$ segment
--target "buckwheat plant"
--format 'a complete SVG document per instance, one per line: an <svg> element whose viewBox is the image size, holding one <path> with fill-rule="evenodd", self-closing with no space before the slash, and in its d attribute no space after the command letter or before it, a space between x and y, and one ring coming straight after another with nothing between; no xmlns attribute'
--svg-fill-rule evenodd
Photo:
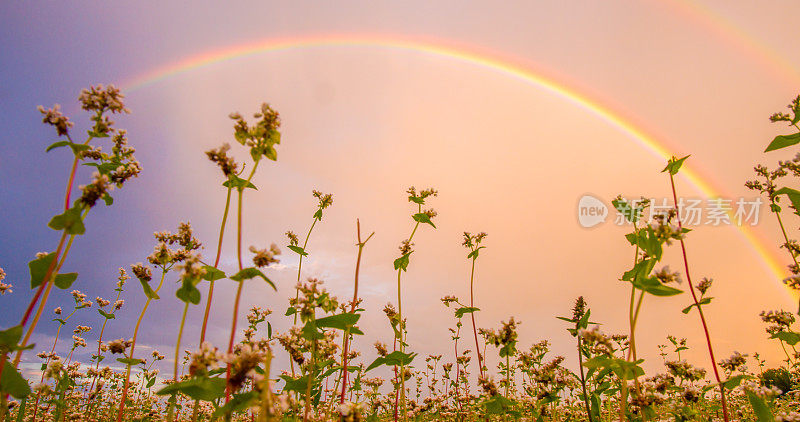
<svg viewBox="0 0 800 422"><path fill-rule="evenodd" d="M307 233L303 242L303 247L299 246L299 238L293 231L287 231L286 233L289 243L288 248L299 255L297 278L297 284L299 285L301 278L303 258L309 255L306 250L312 232L317 222L322 220L323 214L323 210L332 205L333 201L333 194L324 194L314 189L311 194L318 200L316 212L313 215L312 223ZM293 376L294 374L294 361L290 363ZM299 299L299 287L296 291L295 299ZM297 324L297 314L295 314L293 324Z"/></svg>
<svg viewBox="0 0 800 422"><path fill-rule="evenodd" d="M556 317L575 326L567 329L570 334L576 338L577 346L579 370L582 393L582 400L584 403L587 417L590 422L594 422L595 418L599 420L599 415L594 415L591 409L590 401L599 401L599 397L593 394L591 400L587 392L587 386L584 371L583 359L591 357L589 351L582 343L579 335L579 331L588 328L591 310L587 308L587 304L581 295L576 301L573 310L573 314L571 318L565 317Z"/></svg>
<svg viewBox="0 0 800 422"><path fill-rule="evenodd" d="M128 145L126 130L117 130L109 116L115 114L130 113L121 100L125 97L112 85L98 85L83 90L78 99L83 109L91 114L90 120L91 124L84 141L73 141L71 130L75 125L60 110L57 104L52 108L37 107L43 117L42 122L53 127L57 136L64 139L51 144L45 151L49 151L62 147L69 147L73 156L72 166L67 181L64 199L64 211L51 219L47 226L62 233L55 252L41 254L28 264L31 270L31 288L36 290L22 317L20 324L3 331L0 355L0 376L7 370L15 374L5 376L17 380L0 390L0 417L4 417L7 412L5 401L6 393L18 398L24 397L31 390L20 382L21 378L16 369L41 316L53 286L67 290L77 278L77 273L60 273L75 237L86 233L84 222L90 210L101 200L107 205L114 203L110 193L115 187L120 188L129 180L137 176L142 169L134 156L134 149ZM79 163L96 168L89 184L79 186L80 197L72 203L73 186ZM104 138L110 138L110 152L102 152L102 146L97 144ZM17 352L11 369L5 365L9 353ZM22 330L30 322L24 337Z"/></svg>
<svg viewBox="0 0 800 422"><path fill-rule="evenodd" d="M117 422L123 421L127 396L130 383L131 367L145 362L141 359L134 358L134 354L140 326L151 301L160 299L158 293L162 288L167 273L176 265L193 265L198 258L195 251L201 247L200 242L194 237L190 223L181 223L176 234L166 231L153 233L157 243L153 251L147 258L148 263L155 266L161 270L160 281L155 290L149 284L152 279L152 269L148 266L138 263L131 266L131 270L141 284L146 300L135 326L129 352L126 357L116 360L126 365L125 381L123 386L117 418ZM178 360L176 356L176 365Z"/></svg>
<svg viewBox="0 0 800 422"><path fill-rule="evenodd" d="M670 271L666 266L658 270L653 269L662 260L664 245L670 245L673 240L680 239L690 230L674 225L676 213L673 209L665 214L655 214L650 224L639 228L638 224L644 211L649 204L645 199L634 204L619 196L611 203L633 224L634 230L625 236L630 245L635 247L633 267L622 275L621 280L631 282L631 291L629 307L629 323L630 331L626 362L603 358L597 358L592 364L616 369L615 374L621 376L620 420L626 420L627 414L628 379L634 379L638 391L638 377L644 373L639 366L644 360L638 358L636 352L635 331L645 292L654 296L675 296L683 291L673 286L680 283L679 275ZM639 295L634 307L634 301L637 290Z"/></svg>
<svg viewBox="0 0 800 422"><path fill-rule="evenodd" d="M350 313L354 314L361 309L358 308L360 301L358 296L359 280L360 265L363 250L367 242L374 236L374 231L362 241L360 226L360 222L357 218L357 245L358 249L356 263L354 281L354 288L353 299L350 304ZM341 381L342 387L340 399L340 405L344 404L348 381L348 373L352 370L357 370L348 366L348 361L351 357L349 353L349 348L352 337L349 327L345 331L343 336ZM359 378L362 372L359 370Z"/></svg>
<svg viewBox="0 0 800 422"><path fill-rule="evenodd" d="M286 374L280 376L287 383L283 391L298 391L304 394L303 422L309 421L312 416L312 404L319 405L322 392L322 382L331 374L342 368L334 366L338 347L335 330L348 330L356 335L362 333L355 325L361 315L355 313L343 312L335 314L339 307L338 300L321 287L322 282L316 279L310 279L298 286L302 295L296 300L292 299L286 315L299 314L299 319L303 324L302 328L292 327L288 333L278 336L278 340L302 371L299 379ZM324 313L333 315L317 317L317 308Z"/></svg>
<svg viewBox="0 0 800 422"><path fill-rule="evenodd" d="M237 189L237 252L238 272L229 278L238 283L233 309L233 313L228 346L228 354L232 353L233 349L239 306L244 280L261 277L275 289L274 284L255 267L244 268L242 259L243 207L243 194L246 188L257 189L252 181L259 164L264 157L273 161L277 161L277 153L275 146L279 144L281 136L278 130L280 126L280 117L278 112L273 109L267 104L263 103L259 112L253 115L257 122L251 126L237 113L231 113L230 118L234 120L234 138L242 145L248 148L253 164L247 178L243 179L235 175L231 175L225 183ZM269 265L270 261L274 262L273 256L281 252L273 245L269 251L250 248L257 255L254 259L264 264L256 267ZM229 381L231 370L230 364L227 369L226 376ZM226 393L226 403L230 398L230 388ZM222 277L224 273L220 272Z"/></svg>
<svg viewBox="0 0 800 422"><path fill-rule="evenodd" d="M459 385L463 383L466 384L467 378L467 372L465 367L463 370L461 364L463 360L458 351L458 342L463 324L461 320L466 313L471 313L475 308L461 304L456 296L444 296L441 300L444 305L449 308L451 304L456 306L454 312L456 319L456 329L450 328L451 335L454 345L454 358L456 365L456 370L452 383L454 390L457 415L460 416L463 411L461 405L461 399L459 391Z"/></svg>
<svg viewBox="0 0 800 422"><path fill-rule="evenodd" d="M719 385L723 414L723 418L726 422L729 420L725 393L726 388L719 374L716 361L714 355L710 334L702 307L711 301L710 297L702 298L708 286L705 286L700 299L698 299L689 269L685 243L683 234L689 232L682 225L674 179L680 168L688 156L678 159L673 156L668 162L666 167L661 171L669 174L671 190L673 195L674 205L673 211L680 235L678 239L680 243L685 273L692 298L694 302L684 309L684 313L688 313L694 306L697 309L704 332L707 347L716 381ZM675 279L672 275L668 272L655 275L663 282L667 279Z"/></svg>
<svg viewBox="0 0 800 422"><path fill-rule="evenodd" d="M223 239L230 207L232 189L240 184L238 175L239 167L234 158L228 155L230 148L230 144L225 143L220 147L206 151L207 158L218 166L226 179L223 185L226 189L226 200L219 231L215 259L213 265L205 269L208 275L205 279L209 280L209 286L207 299L200 336L200 344L204 343L207 326L213 295L215 281L223 277L217 269L221 255Z"/></svg>
<svg viewBox="0 0 800 422"><path fill-rule="evenodd" d="M400 354L404 354L406 344L404 340L405 326L405 322L402 316L402 306L401 277L403 272L407 271L410 260L410 256L413 252L413 245L412 240L421 222L430 225L435 229L436 227L431 219L437 215L436 211L431 208L423 210L427 198L437 196L438 192L433 188L417 191L414 185L407 190L409 201L417 205L417 212L411 216L415 223L410 236L402 242L399 248L401 256L394 260L394 268L397 272L397 287L398 309L399 330L395 333L400 335L395 340L395 347L399 347ZM396 392L397 397L395 407L397 407L400 402L402 411L402 420L405 422L407 420L405 396L405 376L400 376L400 383L399 392ZM405 374L405 365L414 358L409 355L404 355L400 362L400 374Z"/></svg>
<svg viewBox="0 0 800 422"><path fill-rule="evenodd" d="M486 247L480 245L483 240L487 235L484 231L474 235L468 232L464 232L464 238L463 245L470 251L466 258L471 260L470 285L470 299L469 310L464 311L470 313L475 343L478 366L481 378L485 376L484 371L484 365L481 354L478 339L477 329L475 319L475 312L480 310L474 307L474 282L475 264L481 250Z"/></svg>
<svg viewBox="0 0 800 422"><path fill-rule="evenodd" d="M800 152L791 159L784 161L778 161L777 167L771 170L766 166L759 164L753 168L759 179L747 181L744 186L758 192L767 199L772 213L776 216L784 242L781 247L786 249L792 260L792 264L788 267L791 275L783 280L784 284L795 290L800 290L800 266L797 258L800 253L800 244L794 239L789 238L781 215L782 209L780 202L782 195L786 195L795 214L800 216L800 191L789 187L779 187L778 181L791 173L794 177L800 177ZM786 135L777 135L763 152L769 152L785 148L800 143L800 128L798 124L800 120L800 96L798 96L787 106L791 114L782 112L774 113L770 118L770 122L786 122L797 132ZM797 308L800 315L800 301Z"/></svg>

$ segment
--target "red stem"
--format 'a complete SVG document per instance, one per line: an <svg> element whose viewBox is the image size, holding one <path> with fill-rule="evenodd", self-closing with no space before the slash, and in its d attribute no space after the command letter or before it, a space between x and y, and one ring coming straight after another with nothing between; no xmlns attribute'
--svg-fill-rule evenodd
<svg viewBox="0 0 800 422"><path fill-rule="evenodd" d="M720 385L721 402L723 411L723 417L725 422L729 422L724 387L720 378L712 346L709 332L703 312L695 293L689 270L687 255L683 236L680 240L683 262L690 290L694 303L698 310L703 328L712 366L716 380ZM670 171L670 180L673 197L676 213L676 217L679 229L682 233L682 226L673 175Z"/></svg>

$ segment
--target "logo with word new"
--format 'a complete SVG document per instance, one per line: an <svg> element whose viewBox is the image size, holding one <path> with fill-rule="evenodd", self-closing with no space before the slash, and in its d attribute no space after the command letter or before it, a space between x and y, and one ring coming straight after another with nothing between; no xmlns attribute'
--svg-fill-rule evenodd
<svg viewBox="0 0 800 422"><path fill-rule="evenodd" d="M609 212L608 208L604 202L597 198L591 195L583 195L578 202L578 220L580 225L585 228L590 228L602 223L605 222Z"/></svg>

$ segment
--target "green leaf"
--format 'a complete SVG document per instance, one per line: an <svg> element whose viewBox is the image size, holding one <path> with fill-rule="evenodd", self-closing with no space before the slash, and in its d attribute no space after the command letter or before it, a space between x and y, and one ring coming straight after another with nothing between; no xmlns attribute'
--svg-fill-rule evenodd
<svg viewBox="0 0 800 422"><path fill-rule="evenodd" d="M308 256L308 254L302 247L291 245L286 246L291 250L298 254L302 256Z"/></svg>
<svg viewBox="0 0 800 422"><path fill-rule="evenodd" d="M624 281L633 281L638 278L643 278L649 276L657 261L654 259L643 259L635 264L633 268L623 274L622 279Z"/></svg>
<svg viewBox="0 0 800 422"><path fill-rule="evenodd" d="M52 144L46 148L46 153L54 149L66 146L68 146L73 150L73 154L77 156L79 152L84 151L90 149L90 146L86 144L81 144L73 143L69 141L59 141Z"/></svg>
<svg viewBox="0 0 800 422"><path fill-rule="evenodd" d="M78 204L67 210L62 214L54 216L48 224L49 227L55 230L65 230L67 234L74 235L81 235L85 233L85 227L82 220L82 215L83 205Z"/></svg>
<svg viewBox="0 0 800 422"><path fill-rule="evenodd" d="M795 190L790 188L785 187L775 191L775 195L779 195L786 194L792 204L792 206L795 210L796 214L800 215L800 191Z"/></svg>
<svg viewBox="0 0 800 422"><path fill-rule="evenodd" d="M482 406L485 407L487 413L492 414L504 414L509 413L509 410L514 403L514 402L499 394L496 394L482 403Z"/></svg>
<svg viewBox="0 0 800 422"><path fill-rule="evenodd" d="M324 333L320 332L314 320L306 322L301 331L303 338L309 341L320 340L324 338Z"/></svg>
<svg viewBox="0 0 800 422"><path fill-rule="evenodd" d="M234 275L230 277L230 279L239 282L256 277L260 277L264 279L274 290L277 290L275 284L268 278L258 269L254 267L249 267L241 270Z"/></svg>
<svg viewBox="0 0 800 422"><path fill-rule="evenodd" d="M408 365L413 359L416 355L416 353L408 354L403 353L399 351L396 351L391 353L384 357L378 357L366 368L365 372L367 372L383 365L392 366Z"/></svg>
<svg viewBox="0 0 800 422"><path fill-rule="evenodd" d="M476 307L461 307L455 310L455 317L458 318L462 318L464 314L471 313L473 313L477 311L480 311L480 309Z"/></svg>
<svg viewBox="0 0 800 422"><path fill-rule="evenodd" d="M478 248L471 252L467 255L467 259L476 259L478 258L480 249L486 248L483 246L478 247Z"/></svg>
<svg viewBox="0 0 800 422"><path fill-rule="evenodd" d="M46 152L48 152L54 149L68 145L72 142L68 141L59 141L52 144L46 148Z"/></svg>
<svg viewBox="0 0 800 422"><path fill-rule="evenodd" d="M732 377L725 381L723 384L726 389L731 390L735 388L740 385L741 381L745 379L752 378L752 376L745 374L741 374Z"/></svg>
<svg viewBox="0 0 800 422"><path fill-rule="evenodd" d="M321 208L320 208L313 214L313 218L317 220L322 220L323 213Z"/></svg>
<svg viewBox="0 0 800 422"><path fill-rule="evenodd" d="M206 265L202 268L205 270L205 274L203 275L203 279L209 281L214 281L226 278L226 274L222 271L210 265Z"/></svg>
<svg viewBox="0 0 800 422"><path fill-rule="evenodd" d="M239 412L245 410L249 407L258 402L259 398L259 393L253 390L233 395L229 401L222 406L216 409L212 415L210 420L215 420L225 415L230 415L235 412Z"/></svg>
<svg viewBox="0 0 800 422"><path fill-rule="evenodd" d="M192 378L185 381L170 384L158 391L156 395L171 395L179 392L184 394L195 400L212 401L224 396L226 381L224 378L215 377L215 378L202 377L200 378Z"/></svg>
<svg viewBox="0 0 800 422"><path fill-rule="evenodd" d="M16 422L23 422L25 417L26 413L27 398L23 398L20 402L19 406L17 410L17 415Z"/></svg>
<svg viewBox="0 0 800 422"><path fill-rule="evenodd" d="M386 361L385 357L378 357L366 368L365 372L367 372L383 365L387 362Z"/></svg>
<svg viewBox="0 0 800 422"><path fill-rule="evenodd" d="M667 166L661 172L668 172L672 175L677 174L683 163L689 156L688 155L680 159L673 157L669 160Z"/></svg>
<svg viewBox="0 0 800 422"><path fill-rule="evenodd" d="M101 309L98 309L98 311L101 315L107 319L115 319L115 315L112 313L108 313Z"/></svg>
<svg viewBox="0 0 800 422"><path fill-rule="evenodd" d="M407 271L407 268L410 262L410 254L414 252L410 252L408 253L403 255L395 260L394 261L394 269L397 270Z"/></svg>
<svg viewBox="0 0 800 422"><path fill-rule="evenodd" d="M239 177L233 174L230 174L228 179L223 184L224 187L231 188L235 188L238 190L242 190L246 188L251 188L257 190L256 186L246 180Z"/></svg>
<svg viewBox="0 0 800 422"><path fill-rule="evenodd" d="M750 403L753 410L758 419L758 422L774 422L774 416L766 402L762 398L750 391L746 391L747 398Z"/></svg>
<svg viewBox="0 0 800 422"><path fill-rule="evenodd" d="M295 379L288 375L283 374L279 377L286 382L283 388L283 392L292 391L304 392L306 389L308 381L308 376L303 376Z"/></svg>
<svg viewBox="0 0 800 422"><path fill-rule="evenodd" d="M781 340L792 346L796 345L800 340L800 334L790 331L783 331L772 334L770 338L776 338Z"/></svg>
<svg viewBox="0 0 800 422"><path fill-rule="evenodd" d="M685 314L688 314L691 310L692 307L705 305L710 303L712 299L712 297L705 297L707 298L702 298L698 303L694 304L694 303L688 306L681 311Z"/></svg>
<svg viewBox="0 0 800 422"><path fill-rule="evenodd" d="M182 301L186 303L191 303L196 305L200 303L201 299L201 292L194 286L202 279L195 279L197 280L183 278L181 287L176 291L176 297Z"/></svg>
<svg viewBox="0 0 800 422"><path fill-rule="evenodd" d="M644 370L638 365L644 361L642 358L634 362L631 362L624 359L616 358L612 358L605 356L597 356L584 362L584 366L590 369L603 369L614 373L618 378L623 379L631 380L636 376L644 375Z"/></svg>
<svg viewBox="0 0 800 422"><path fill-rule="evenodd" d="M28 263L31 276L31 289L38 287L43 282L49 268L55 258L55 252L51 252L45 256L33 260Z"/></svg>
<svg viewBox="0 0 800 422"><path fill-rule="evenodd" d="M399 351L395 351L390 353L385 357L387 365L392 366L409 365L417 354L415 353L404 353Z"/></svg>
<svg viewBox="0 0 800 422"><path fill-rule="evenodd" d="M324 327L339 329L344 330L356 324L360 317L360 315L353 313L344 313L340 314L321 318L315 320L317 327L326 328Z"/></svg>
<svg viewBox="0 0 800 422"><path fill-rule="evenodd" d="M656 296L673 296L682 293L682 290L665 285L659 282L659 280L655 277L646 277L642 278L637 278L633 283L634 287Z"/></svg>
<svg viewBox="0 0 800 422"><path fill-rule="evenodd" d="M24 378L10 362L6 361L4 367L2 374L0 377L0 390L4 394L9 394L18 399L22 399L28 396L31 392L30 386Z"/></svg>
<svg viewBox="0 0 800 422"><path fill-rule="evenodd" d="M634 208L629 201L622 199L612 199L612 204L618 212L624 216L628 221L633 223L637 222L640 218L644 207L639 206ZM630 243L634 244L633 242Z"/></svg>
<svg viewBox="0 0 800 422"><path fill-rule="evenodd" d="M773 140L767 147L764 152L768 152L780 149L800 143L800 132L794 134L788 135L782 135L776 136Z"/></svg>
<svg viewBox="0 0 800 422"><path fill-rule="evenodd" d="M160 299L160 298L156 292L151 288L147 280L139 279L145 294L148 299L153 299L157 300Z"/></svg>
<svg viewBox="0 0 800 422"><path fill-rule="evenodd" d="M73 282L77 279L78 275L77 273L62 273L64 274L59 274L55 276L54 282L55 286L61 289L69 289Z"/></svg>
<svg viewBox="0 0 800 422"><path fill-rule="evenodd" d="M131 358L126 357L124 358L117 358L116 360L121 363L132 366L141 364L145 362L145 361L141 359Z"/></svg>
<svg viewBox="0 0 800 422"><path fill-rule="evenodd" d="M108 206L112 205L114 201L110 194L106 193L102 196L102 198L106 206Z"/></svg>
<svg viewBox="0 0 800 422"><path fill-rule="evenodd" d="M265 147L263 154L264 156L273 161L277 161L277 152L273 146L269 145Z"/></svg>
<svg viewBox="0 0 800 422"><path fill-rule="evenodd" d="M4 348L8 350L14 350L19 342L21 338L23 333L23 329L22 325L18 325L9 328L0 332L0 348Z"/></svg>
<svg viewBox="0 0 800 422"><path fill-rule="evenodd" d="M432 222L427 214L423 213L417 213L412 216L413 220L419 223L423 223L431 225L434 229L435 228L437 227Z"/></svg>

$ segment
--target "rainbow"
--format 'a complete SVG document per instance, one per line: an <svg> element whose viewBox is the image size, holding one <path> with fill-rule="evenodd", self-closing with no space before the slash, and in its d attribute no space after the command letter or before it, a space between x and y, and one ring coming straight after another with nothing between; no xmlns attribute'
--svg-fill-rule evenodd
<svg viewBox="0 0 800 422"><path fill-rule="evenodd" d="M492 71L542 89L596 116L629 137L649 152L665 161L673 155L664 142L645 130L631 118L626 118L617 110L599 101L536 70L529 64L474 49L435 41L371 35L367 36L353 35L322 35L288 38L273 38L202 53L153 69L122 84L127 91L135 91L188 71L224 61L271 52L308 48L331 47L359 47L386 48L426 54L453 60ZM746 226L736 226L740 234L761 260L766 270L777 280L782 280L787 274L781 262L751 228ZM679 174L695 188L709 198L721 197L718 191L690 165L684 165Z"/></svg>
<svg viewBox="0 0 800 422"><path fill-rule="evenodd" d="M800 87L800 74L795 66L769 46L759 41L726 18L698 2L682 0L660 0L667 4L667 8L674 13L679 13L684 19L693 21L700 27L704 28L705 32L713 34L725 43L732 49L737 50L772 73L793 89Z"/></svg>

